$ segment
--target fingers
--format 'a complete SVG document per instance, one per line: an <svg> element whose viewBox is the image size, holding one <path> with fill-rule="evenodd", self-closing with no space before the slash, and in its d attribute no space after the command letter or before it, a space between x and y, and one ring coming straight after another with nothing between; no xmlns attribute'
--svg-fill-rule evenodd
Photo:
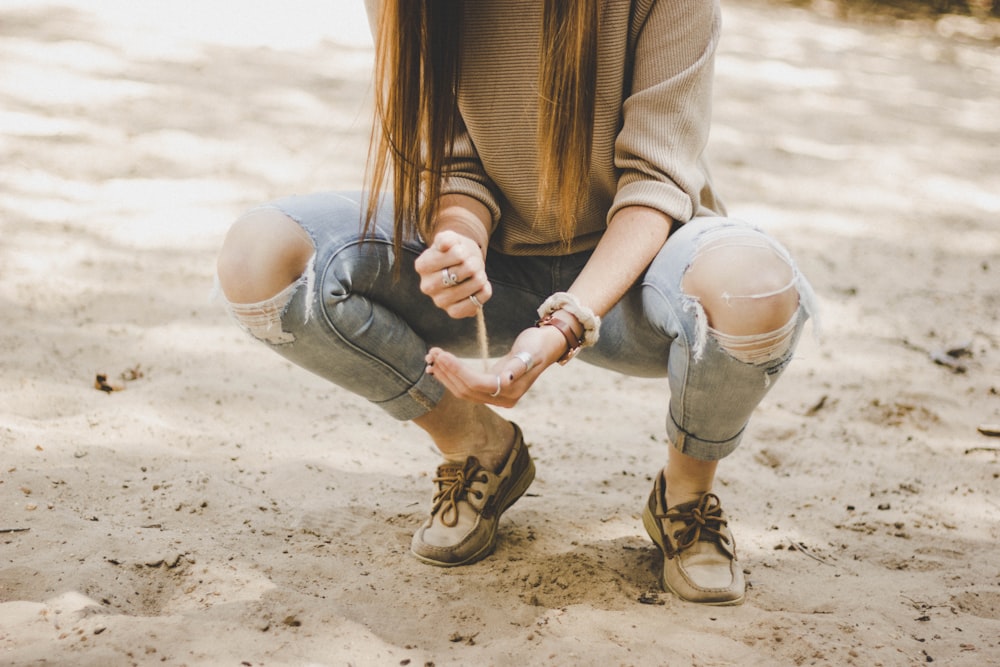
<svg viewBox="0 0 1000 667"><path fill-rule="evenodd" d="M434 301L436 306L444 310L451 316L457 318L474 316L478 308L492 297L492 289L485 271L485 263L478 245L469 238L447 231L437 235L433 244L418 257L415 267L420 277L420 290Z"/></svg>
<svg viewBox="0 0 1000 667"><path fill-rule="evenodd" d="M475 241L451 231L445 231L436 235L433 242L416 260L415 267L420 276L429 276L446 268L455 267L468 263L469 270L464 277L468 277L478 266L483 264L483 253Z"/></svg>
<svg viewBox="0 0 1000 667"><path fill-rule="evenodd" d="M432 348L427 356L427 372L436 378L457 398L478 403L497 405L501 407L512 407L520 396L505 396L505 391L511 382L497 374L477 372L467 367L451 354L437 348Z"/></svg>
<svg viewBox="0 0 1000 667"><path fill-rule="evenodd" d="M433 298L439 295L455 296L455 300L464 299L481 291L488 282L484 264L473 259L464 261L450 265L432 273L421 275L421 290Z"/></svg>
<svg viewBox="0 0 1000 667"><path fill-rule="evenodd" d="M524 350L504 357L488 372L478 372L467 366L453 355L438 348L432 348L426 357L428 373L438 379L452 394L461 399L504 407L513 407L526 392L545 368L536 362L534 355Z"/></svg>
<svg viewBox="0 0 1000 667"><path fill-rule="evenodd" d="M531 371L535 364L536 363L534 357L530 352L525 351L521 351L512 355L512 360L515 360L524 366L523 372L520 374L523 375Z"/></svg>
<svg viewBox="0 0 1000 667"><path fill-rule="evenodd" d="M432 299L436 306L444 310L453 318L462 318L475 316L477 312L492 296L492 285L485 278L485 273L482 278L468 279L451 286L445 286L425 292Z"/></svg>

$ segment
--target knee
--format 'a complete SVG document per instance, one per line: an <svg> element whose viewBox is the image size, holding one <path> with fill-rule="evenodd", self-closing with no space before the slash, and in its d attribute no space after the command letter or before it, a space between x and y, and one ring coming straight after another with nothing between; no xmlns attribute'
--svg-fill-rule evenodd
<svg viewBox="0 0 1000 667"><path fill-rule="evenodd" d="M703 308L710 327L717 331L733 336L759 335L774 331L786 325L796 313L799 303L795 271L788 258L763 236L755 232L747 232L739 237L716 239L700 248L684 277L682 285L684 293L697 299Z"/></svg>
<svg viewBox="0 0 1000 667"><path fill-rule="evenodd" d="M218 277L223 294L232 303L256 303L270 298L299 278L305 271L308 263L314 252L314 246L311 239L298 223L276 209L258 209L239 218L230 229L223 243L217 262Z"/></svg>

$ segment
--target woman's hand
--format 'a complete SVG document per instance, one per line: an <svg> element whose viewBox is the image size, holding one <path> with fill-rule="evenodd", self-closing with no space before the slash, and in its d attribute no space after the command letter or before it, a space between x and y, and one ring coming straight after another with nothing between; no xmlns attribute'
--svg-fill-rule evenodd
<svg viewBox="0 0 1000 667"><path fill-rule="evenodd" d="M439 348L432 348L426 356L428 373L434 376L456 397L465 400L508 408L513 407L528 390L543 371L566 352L566 341L562 334L552 326L527 328L515 340L510 353L497 361L489 371L477 371L464 364L454 355Z"/></svg>
<svg viewBox="0 0 1000 667"><path fill-rule="evenodd" d="M492 295L492 288L486 275L483 251L473 239L451 230L438 232L431 244L416 260L415 268L420 277L420 290L434 301L436 306L444 310L453 318L473 317L481 305L487 302Z"/></svg>

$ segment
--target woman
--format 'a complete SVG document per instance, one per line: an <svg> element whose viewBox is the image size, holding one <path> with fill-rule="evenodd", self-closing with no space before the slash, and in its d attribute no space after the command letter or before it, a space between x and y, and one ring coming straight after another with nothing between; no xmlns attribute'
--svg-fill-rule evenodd
<svg viewBox="0 0 1000 667"><path fill-rule="evenodd" d="M412 420L426 431L443 455L429 517L413 536L412 553L425 562L446 567L474 562L493 551L499 518L529 487L535 471L520 429L489 407L516 405L546 368L574 358L628 374L669 377L668 456L644 508L643 525L664 554L661 585L685 600L711 604L740 604L746 587L726 517L712 488L718 461L737 447L751 413L786 366L811 307L809 286L780 245L755 228L727 218L701 160L709 128L713 58L720 31L719 4L706 0L482 0L386 0L369 9L376 35L376 118L367 194L319 194L282 199L247 213L233 225L219 256L219 279L231 312L243 327L285 357L378 405L396 419ZM476 318L482 315L496 361L486 373L458 360L479 352Z"/></svg>

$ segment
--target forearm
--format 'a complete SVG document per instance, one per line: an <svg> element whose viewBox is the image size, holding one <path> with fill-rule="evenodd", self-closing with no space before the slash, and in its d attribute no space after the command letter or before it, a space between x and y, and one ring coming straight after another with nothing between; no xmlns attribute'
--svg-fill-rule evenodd
<svg viewBox="0 0 1000 667"><path fill-rule="evenodd" d="M654 209L638 206L631 206L619 210L614 216L589 261L568 291L584 305L592 310L599 316L606 314L644 272L668 238L673 222L668 216Z"/></svg>
<svg viewBox="0 0 1000 667"><path fill-rule="evenodd" d="M476 199L462 194L449 194L440 198L438 213L435 218L434 235L443 231L453 231L472 240L477 244L484 255L489 241L489 230L491 226L491 216L488 208Z"/></svg>
<svg viewBox="0 0 1000 667"><path fill-rule="evenodd" d="M673 222L667 215L647 207L633 206L620 209L613 217L606 231L584 268L569 289L569 297L555 295L544 303L540 314L550 313L550 318L567 326L572 333L552 332L553 328L566 328L556 322L554 327L543 326L547 331L547 347L557 359L565 353L572 354L574 347L592 345L597 339L597 322L592 315L603 317L635 283L647 268L668 238ZM580 342L576 345L570 336L574 336Z"/></svg>

